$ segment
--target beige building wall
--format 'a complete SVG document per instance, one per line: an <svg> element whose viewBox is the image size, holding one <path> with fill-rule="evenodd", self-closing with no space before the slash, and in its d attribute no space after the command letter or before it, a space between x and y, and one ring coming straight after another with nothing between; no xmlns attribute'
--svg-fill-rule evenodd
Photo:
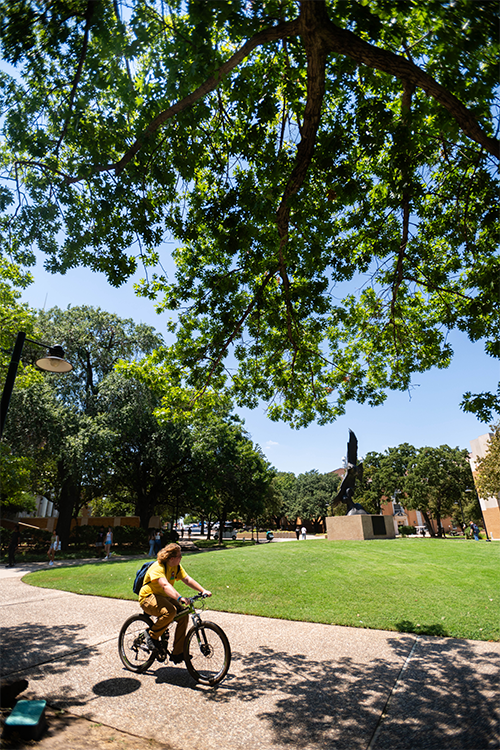
<svg viewBox="0 0 500 750"><path fill-rule="evenodd" d="M496 540L500 540L500 495L484 498L480 496L478 491L479 500L484 519L489 537ZM487 433L477 438L470 441L471 451L469 458L474 479L477 471L477 461L486 455L489 441L492 436L491 433Z"/></svg>

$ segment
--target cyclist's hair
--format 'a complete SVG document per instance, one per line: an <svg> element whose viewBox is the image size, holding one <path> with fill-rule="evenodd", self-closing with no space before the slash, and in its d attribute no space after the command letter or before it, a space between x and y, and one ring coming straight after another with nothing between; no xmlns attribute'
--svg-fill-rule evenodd
<svg viewBox="0 0 500 750"><path fill-rule="evenodd" d="M168 563L168 560L173 557L177 557L181 552L181 548L178 544L174 543L170 543L159 551L157 555L157 561L161 563Z"/></svg>

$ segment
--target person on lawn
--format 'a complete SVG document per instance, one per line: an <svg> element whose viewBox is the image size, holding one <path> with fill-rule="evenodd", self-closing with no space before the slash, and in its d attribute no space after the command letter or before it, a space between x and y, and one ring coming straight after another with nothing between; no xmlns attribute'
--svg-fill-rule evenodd
<svg viewBox="0 0 500 750"><path fill-rule="evenodd" d="M157 553L157 561L150 566L146 573L143 584L139 593L139 603L142 609L149 615L158 617L151 630L146 631L146 642L150 651L157 651L159 647L158 641L170 623L186 603L185 599L174 587L175 582L179 580L191 588L210 597L212 593L204 588L187 574L181 564L182 553L179 545L171 542ZM170 660L177 664L183 662L183 654L184 640L189 619L187 615L178 620L175 635L173 650L170 656Z"/></svg>

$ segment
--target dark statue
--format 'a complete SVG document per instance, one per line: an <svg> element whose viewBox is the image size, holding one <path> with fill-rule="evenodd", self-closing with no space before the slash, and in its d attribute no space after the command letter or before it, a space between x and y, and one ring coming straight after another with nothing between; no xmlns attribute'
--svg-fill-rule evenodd
<svg viewBox="0 0 500 750"><path fill-rule="evenodd" d="M347 506L347 516L363 514L369 515L359 503L354 503L352 499L354 494L356 478L362 479L363 469L363 464L357 464L357 450L358 442L354 433L349 429L349 440L347 446L347 465L346 469L339 492L332 503L332 508L341 502L345 502Z"/></svg>

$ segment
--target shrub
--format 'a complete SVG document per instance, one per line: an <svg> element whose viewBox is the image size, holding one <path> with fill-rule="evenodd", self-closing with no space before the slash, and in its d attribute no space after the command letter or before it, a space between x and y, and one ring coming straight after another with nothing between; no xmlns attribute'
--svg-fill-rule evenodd
<svg viewBox="0 0 500 750"><path fill-rule="evenodd" d="M144 528L129 526L118 526L113 529L113 543L119 545L130 545L139 548L148 548L148 532Z"/></svg>
<svg viewBox="0 0 500 750"><path fill-rule="evenodd" d="M71 532L69 541L76 546L83 546L94 545L96 540L98 531L100 527L96 526L90 526L87 525L83 526L75 526Z"/></svg>
<svg viewBox="0 0 500 750"><path fill-rule="evenodd" d="M42 549L44 550L48 548L52 534L52 532L45 529L37 529L31 528L24 530L21 526L21 543L33 543L36 550Z"/></svg>
<svg viewBox="0 0 500 750"><path fill-rule="evenodd" d="M402 525L400 526L399 527L399 531L402 536L413 535L417 533L416 529L414 526L406 525Z"/></svg>

